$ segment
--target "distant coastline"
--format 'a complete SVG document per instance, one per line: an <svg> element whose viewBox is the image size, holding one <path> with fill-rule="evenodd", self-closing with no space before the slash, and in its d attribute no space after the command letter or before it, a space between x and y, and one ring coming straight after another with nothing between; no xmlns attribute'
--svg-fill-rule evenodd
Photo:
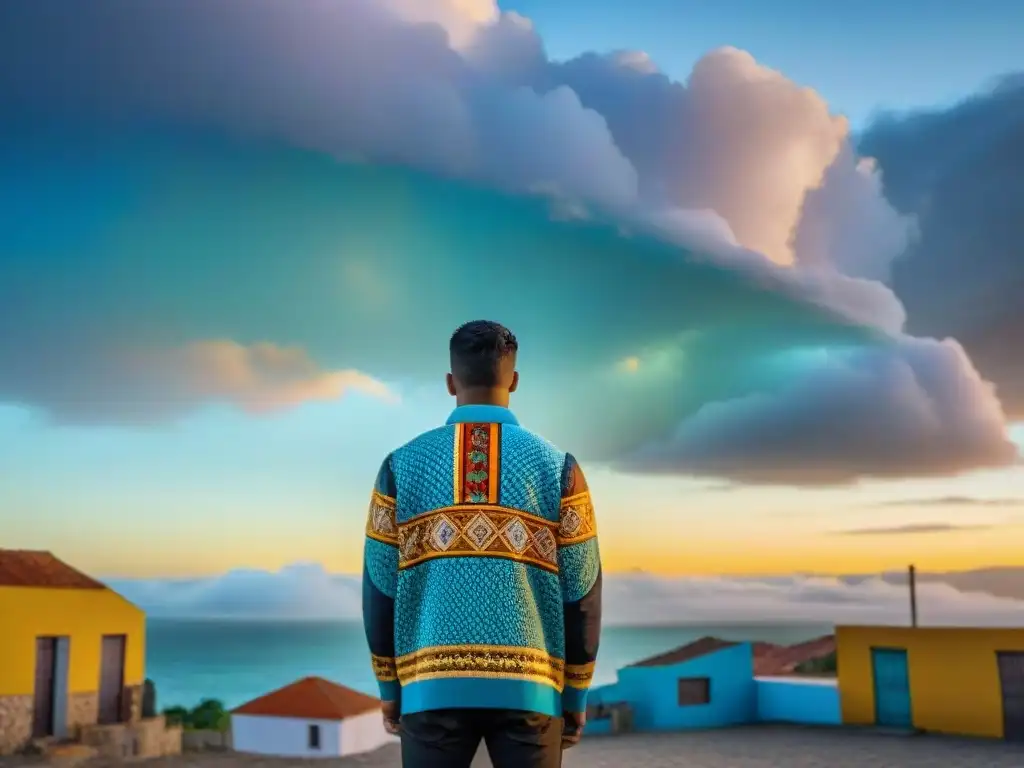
<svg viewBox="0 0 1024 768"><path fill-rule="evenodd" d="M147 620L147 675L155 682L159 708L177 706L192 709L204 699L216 699L229 709L307 675L318 675L372 695L376 689L361 622L350 620L291 620L197 617L183 619L155 616ZM788 645L831 633L832 625L819 623L732 622L713 623L684 623L650 626L610 626L605 628L595 678L597 684L614 681L616 670L630 663L684 645L707 634L735 641L762 641Z"/></svg>

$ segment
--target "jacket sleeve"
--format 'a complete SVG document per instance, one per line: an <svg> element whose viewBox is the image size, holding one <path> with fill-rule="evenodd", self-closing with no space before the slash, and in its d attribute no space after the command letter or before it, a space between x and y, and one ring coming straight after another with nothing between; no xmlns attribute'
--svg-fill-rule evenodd
<svg viewBox="0 0 1024 768"><path fill-rule="evenodd" d="M585 711L588 692L592 681L600 641L602 576L594 510L587 482L575 458L567 453L562 475L562 492L558 538L558 562L564 605L565 627L565 686L563 694L563 711L576 713Z"/></svg>
<svg viewBox="0 0 1024 768"><path fill-rule="evenodd" d="M364 548L364 563L362 583L362 599L363 621L375 675L379 686L382 701L395 701L399 699L400 689L397 677L394 636L394 603L397 585L398 563L398 531L396 519L397 492L389 455L380 468L370 500Z"/></svg>

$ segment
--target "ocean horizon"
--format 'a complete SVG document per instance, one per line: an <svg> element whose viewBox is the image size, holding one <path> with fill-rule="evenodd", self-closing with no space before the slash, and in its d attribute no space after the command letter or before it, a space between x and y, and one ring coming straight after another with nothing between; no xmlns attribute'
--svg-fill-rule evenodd
<svg viewBox="0 0 1024 768"><path fill-rule="evenodd" d="M147 619L146 674L156 685L158 708L179 705L190 707L205 698L218 699L231 708L307 675L321 676L357 690L376 695L377 687L372 673L362 625L359 621L292 620L225 618L152 618ZM611 626L604 628L595 677L595 686L614 681L616 671L623 666L709 635L732 641L763 641L789 645L834 631L831 623L774 623L738 622L732 623L641 626Z"/></svg>

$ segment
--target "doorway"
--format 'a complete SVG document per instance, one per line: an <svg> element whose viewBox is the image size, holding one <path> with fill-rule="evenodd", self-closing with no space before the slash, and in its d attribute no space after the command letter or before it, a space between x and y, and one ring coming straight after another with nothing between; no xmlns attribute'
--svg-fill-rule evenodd
<svg viewBox="0 0 1024 768"><path fill-rule="evenodd" d="M54 735L55 686L56 682L57 637L37 637L35 653L34 704L32 734L34 739L43 738Z"/></svg>
<svg viewBox="0 0 1024 768"><path fill-rule="evenodd" d="M1011 741L1024 742L1024 652L1013 652L1003 651L997 653L997 659L1001 686L1004 728L1004 738Z"/></svg>
<svg viewBox="0 0 1024 768"><path fill-rule="evenodd" d="M872 658L875 698L876 724L882 727L910 730L913 726L908 658L906 649L882 648L872 648Z"/></svg>
<svg viewBox="0 0 1024 768"><path fill-rule="evenodd" d="M124 694L124 672L126 635L106 635L102 637L98 719L99 724L110 724L122 722L126 719L123 712Z"/></svg>

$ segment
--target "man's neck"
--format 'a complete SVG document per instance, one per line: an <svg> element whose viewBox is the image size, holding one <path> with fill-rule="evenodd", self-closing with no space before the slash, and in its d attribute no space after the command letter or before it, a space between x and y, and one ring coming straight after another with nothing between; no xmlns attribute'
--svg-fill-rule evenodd
<svg viewBox="0 0 1024 768"><path fill-rule="evenodd" d="M510 399L510 393L506 390L501 390L479 389L459 393L456 397L456 403L458 407L471 405L494 406L508 408Z"/></svg>

